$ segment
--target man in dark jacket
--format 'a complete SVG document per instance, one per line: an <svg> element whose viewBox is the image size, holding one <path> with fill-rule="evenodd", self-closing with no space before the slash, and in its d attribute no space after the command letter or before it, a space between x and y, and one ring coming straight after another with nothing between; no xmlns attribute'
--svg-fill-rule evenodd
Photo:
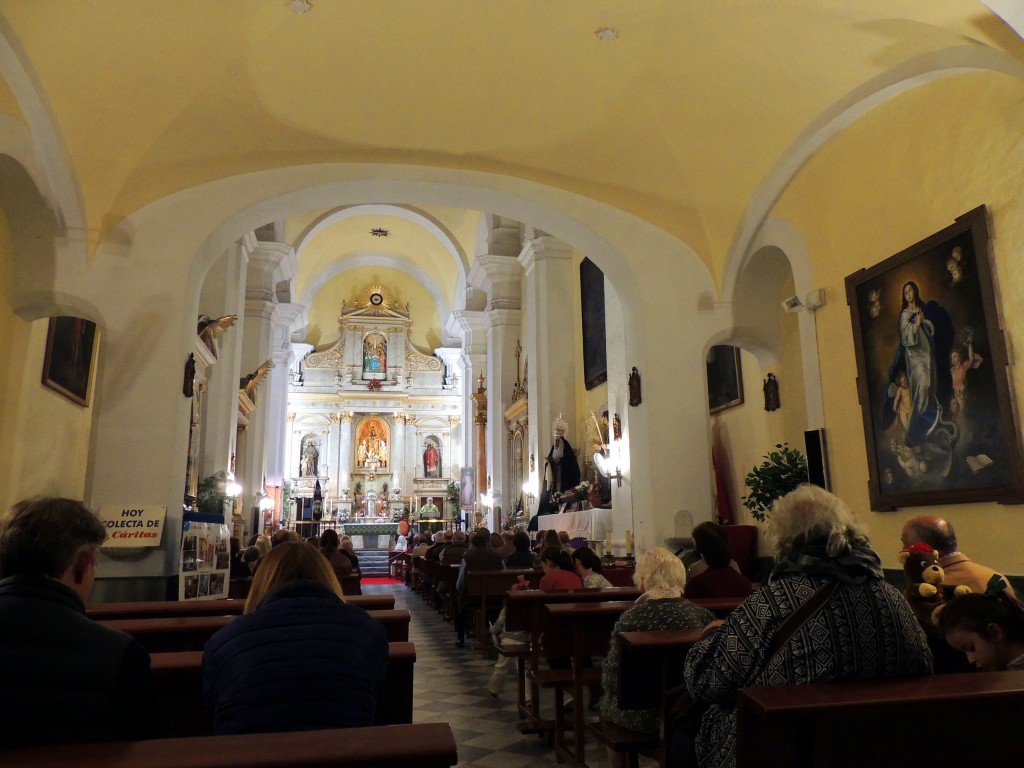
<svg viewBox="0 0 1024 768"><path fill-rule="evenodd" d="M106 539L102 521L79 501L60 498L40 498L19 502L0 518L0 655L5 665L0 680L0 698L8 704L0 721L0 743L3 747L139 739L156 735L149 655L132 637L94 622L85 615L85 608L95 577L98 548Z"/></svg>

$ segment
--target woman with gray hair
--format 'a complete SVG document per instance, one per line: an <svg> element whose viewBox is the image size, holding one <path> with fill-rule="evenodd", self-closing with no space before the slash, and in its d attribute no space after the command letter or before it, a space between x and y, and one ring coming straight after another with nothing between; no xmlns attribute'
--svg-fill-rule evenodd
<svg viewBox="0 0 1024 768"><path fill-rule="evenodd" d="M726 620L711 623L710 630L688 653L685 665L687 687L694 698L709 704L694 743L688 746L683 738L673 741L673 754L695 748L689 763L708 768L735 766L736 721L734 711L737 691L744 687L923 675L931 673L932 657L918 621L900 592L884 581L880 561L846 504L818 486L804 485L777 501L770 517L768 533L774 544L775 564L767 584L744 601Z"/></svg>

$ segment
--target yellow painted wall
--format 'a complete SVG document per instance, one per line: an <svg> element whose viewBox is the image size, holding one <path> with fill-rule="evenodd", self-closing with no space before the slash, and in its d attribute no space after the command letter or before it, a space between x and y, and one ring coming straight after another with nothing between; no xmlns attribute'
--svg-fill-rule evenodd
<svg viewBox="0 0 1024 768"><path fill-rule="evenodd" d="M428 354L441 345L439 313L433 299L424 286L406 273L399 270L379 267L362 267L348 270L327 282L318 293L310 307L308 328L305 341L320 350L330 347L341 337L337 320L343 300L350 303L368 285L380 283L393 292L394 298L402 304L410 303L413 323L410 332L410 339L420 351Z"/></svg>
<svg viewBox="0 0 1024 768"><path fill-rule="evenodd" d="M1024 574L1024 549L1019 545L1024 529L1024 508L987 503L907 508L894 512L873 512L868 509L867 460L856 388L856 369L850 313L843 299L845 276L875 264L954 222L954 218L984 203L990 210L997 300L1010 341L1024 339L1024 314L1017 311L1024 303L1024 204L1024 134L1020 130L1024 104L1024 84L1007 77L983 73L958 75L929 83L883 104L834 138L804 167L772 212L797 226L806 242L814 268L814 285L824 287L832 299L817 315L825 412L834 487L867 524L885 566L895 568L902 523L916 514L942 514L955 524L964 553L1006 573ZM1011 374L1018 394L1024 390L1024 370L1018 365Z"/></svg>
<svg viewBox="0 0 1024 768"><path fill-rule="evenodd" d="M83 498L92 414L92 408L83 408L41 385L41 376L48 325L46 318L28 324L11 312L7 300L7 292L11 283L11 241L5 220L0 212L0 336L4 341L4 352L0 359L0 402L5 404L0 412L0 510L6 509L20 499L37 494L53 494Z"/></svg>
<svg viewBox="0 0 1024 768"><path fill-rule="evenodd" d="M24 123L25 121L23 114L8 84L5 79L0 78L0 114L9 115Z"/></svg>

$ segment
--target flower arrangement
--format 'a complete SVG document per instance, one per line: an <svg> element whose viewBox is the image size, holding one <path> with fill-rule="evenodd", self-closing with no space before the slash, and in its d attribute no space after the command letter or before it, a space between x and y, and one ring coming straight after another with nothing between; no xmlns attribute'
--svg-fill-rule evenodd
<svg viewBox="0 0 1024 768"><path fill-rule="evenodd" d="M590 488L590 482L584 481L578 485L571 489L558 493L552 494L551 501L556 504L575 501L587 501Z"/></svg>
<svg viewBox="0 0 1024 768"><path fill-rule="evenodd" d="M382 389L382 381L378 379L372 379L367 382L367 387L368 391L375 392L380 392Z"/></svg>

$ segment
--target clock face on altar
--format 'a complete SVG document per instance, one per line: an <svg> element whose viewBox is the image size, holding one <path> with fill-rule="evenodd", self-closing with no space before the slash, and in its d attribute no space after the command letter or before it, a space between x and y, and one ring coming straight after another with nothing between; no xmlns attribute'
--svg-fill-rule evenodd
<svg viewBox="0 0 1024 768"><path fill-rule="evenodd" d="M372 305L376 306L380 306L383 302L384 298L382 294L378 292L375 292L370 295L369 300Z"/></svg>

